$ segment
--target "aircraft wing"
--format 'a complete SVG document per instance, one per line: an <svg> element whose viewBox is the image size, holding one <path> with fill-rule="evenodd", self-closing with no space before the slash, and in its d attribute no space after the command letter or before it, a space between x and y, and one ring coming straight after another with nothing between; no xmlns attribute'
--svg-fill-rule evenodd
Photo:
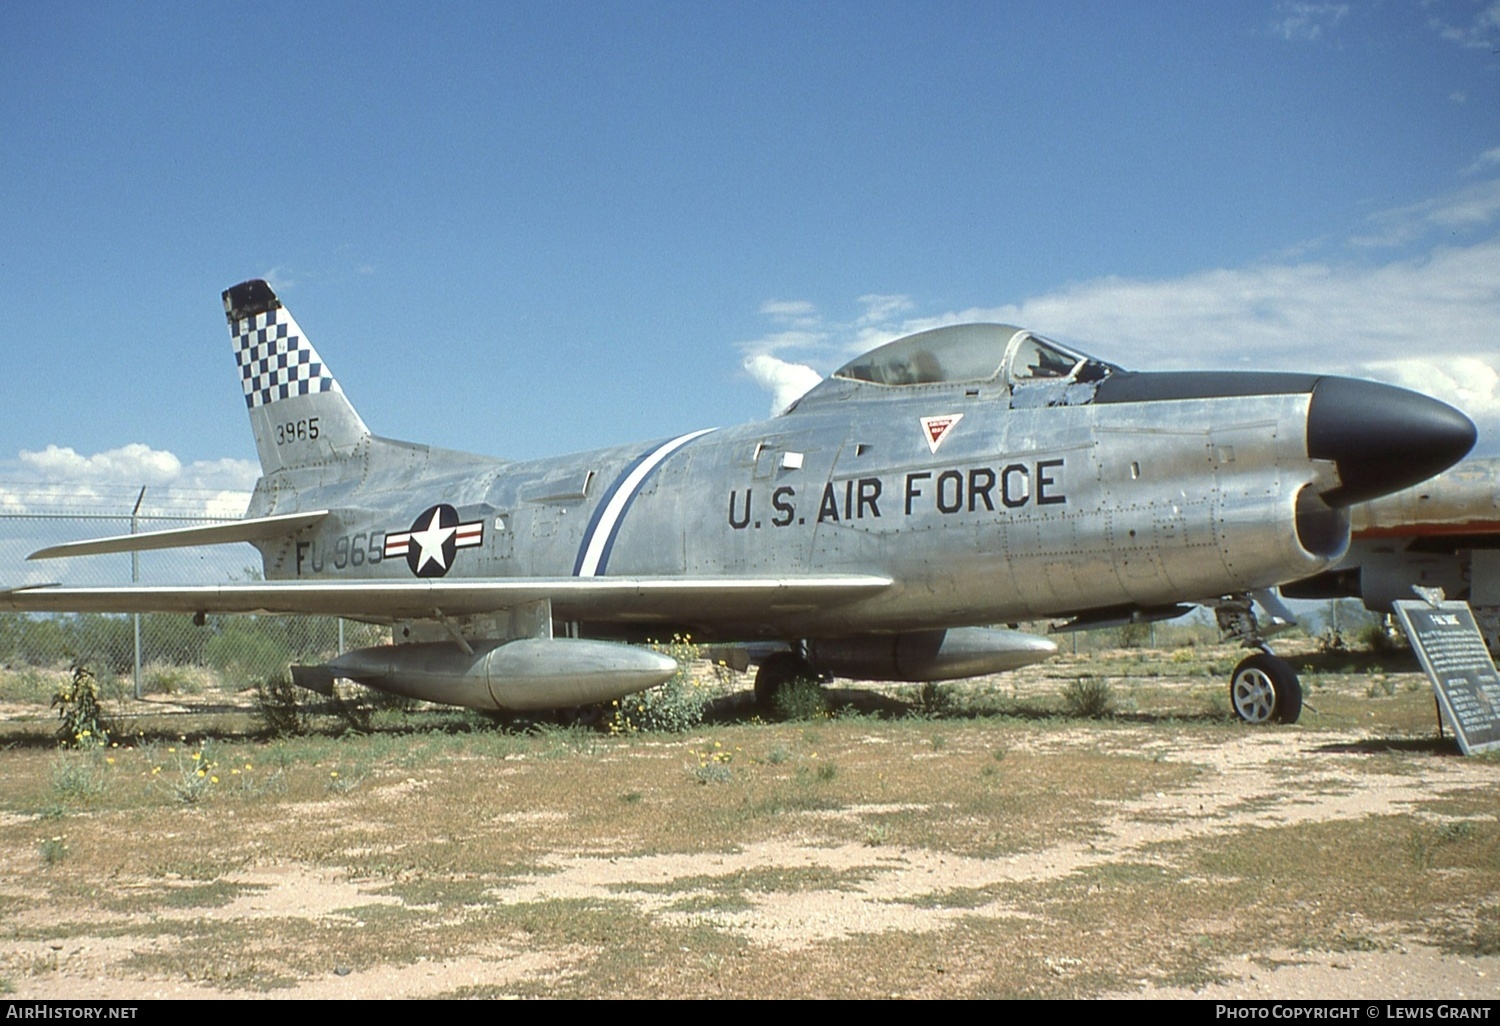
<svg viewBox="0 0 1500 1026"><path fill-rule="evenodd" d="M45 585L0 589L0 611L43 612L323 615L370 620L426 619L488 613L543 599L551 601L554 618L561 620L604 620L617 622L686 621L709 618L789 614L863 599L893 585L891 578L869 575L826 575L805 577L673 577L531 578L452 581L331 582L278 581L191 586L152 586L68 587Z"/></svg>
<svg viewBox="0 0 1500 1026"><path fill-rule="evenodd" d="M328 509L308 512L245 519L219 524L136 533L61 544L41 549L26 557L31 560L243 542L250 542L282 537L317 523L329 515Z"/></svg>

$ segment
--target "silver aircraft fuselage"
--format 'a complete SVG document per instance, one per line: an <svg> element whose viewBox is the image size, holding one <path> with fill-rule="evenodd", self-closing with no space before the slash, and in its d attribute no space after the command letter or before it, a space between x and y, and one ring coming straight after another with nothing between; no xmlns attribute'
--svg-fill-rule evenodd
<svg viewBox="0 0 1500 1026"><path fill-rule="evenodd" d="M1309 420L1318 387L1352 389L1370 414L1397 413L1419 396L1367 382L1277 374L1115 374L1093 385L1054 381L899 385L831 378L774 420L545 460L510 462L379 440L340 463L287 470L259 489L247 515L267 516L316 506L333 510L313 533L263 546L268 580L412 579L410 560L386 555L391 536L412 531L435 502L451 505L476 544L457 548L449 566L423 568L453 580L509 578L794 578L811 574L880 576L895 584L867 597L822 607L801 602L629 612L594 622L563 595L551 600L556 620L584 622L586 634L639 635L678 629L704 639L839 637L1069 616L1107 608L1148 609L1266 587L1326 568L1348 545L1348 515L1319 498L1337 493L1355 460L1383 461L1380 438L1366 439L1367 453L1309 453ZM1457 430L1437 403L1422 398L1415 419L1439 417L1438 433ZM1379 472L1396 478L1416 472L1398 456ZM1377 435L1401 432L1387 421Z"/></svg>
<svg viewBox="0 0 1500 1026"><path fill-rule="evenodd" d="M57 545L36 558L237 541L260 548L266 581L212 586L0 590L0 608L35 610L310 613L392 624L394 644L347 653L298 679L319 689L338 676L433 700L490 708L529 708L610 698L666 679L672 661L602 639L693 638L786 646L762 661L756 692L763 698L793 672L847 673L889 680L935 680L1015 668L1055 652L1050 640L985 626L1048 618L1083 623L1167 615L1185 602L1213 602L1318 573L1343 556L1350 539L1349 506L1414 484L1454 463L1474 444L1474 425L1458 411L1422 395L1374 382L1302 373L1131 373L1009 325L953 325L898 339L853 360L772 420L551 459L513 462L380 438L369 431L310 342L265 281L248 281L224 292L225 311L263 474L242 522ZM1272 717L1265 666L1253 665L1241 682L1244 715ZM1283 681L1276 700L1286 719L1301 705Z"/></svg>

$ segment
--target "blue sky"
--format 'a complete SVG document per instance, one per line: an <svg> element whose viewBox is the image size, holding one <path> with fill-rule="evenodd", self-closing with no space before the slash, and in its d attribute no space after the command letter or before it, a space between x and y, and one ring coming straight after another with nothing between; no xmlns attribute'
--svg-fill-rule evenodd
<svg viewBox="0 0 1500 1026"><path fill-rule="evenodd" d="M0 505L20 509L48 491L115 499L143 484L238 496L257 474L218 293L248 276L270 278L372 428L384 435L511 457L542 456L765 417L779 385L829 371L858 351L910 330L967 318L1018 322L1130 367L1269 367L1361 374L1412 386L1461 405L1481 424L1481 453L1500 449L1500 2L1447 0L1352 3L617 3L82 3L12 0L0 39L0 303L5 311L0 406Z"/></svg>

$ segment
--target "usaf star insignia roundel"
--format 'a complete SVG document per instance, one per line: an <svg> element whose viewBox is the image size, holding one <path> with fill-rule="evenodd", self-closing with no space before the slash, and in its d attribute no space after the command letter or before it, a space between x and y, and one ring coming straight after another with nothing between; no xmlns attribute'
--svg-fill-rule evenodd
<svg viewBox="0 0 1500 1026"><path fill-rule="evenodd" d="M412 572L419 577L442 577L451 569L457 549L479 546L483 539L483 521L462 522L457 510L450 504L438 504L419 514L408 532L395 532L386 535L384 554L385 558L404 556Z"/></svg>

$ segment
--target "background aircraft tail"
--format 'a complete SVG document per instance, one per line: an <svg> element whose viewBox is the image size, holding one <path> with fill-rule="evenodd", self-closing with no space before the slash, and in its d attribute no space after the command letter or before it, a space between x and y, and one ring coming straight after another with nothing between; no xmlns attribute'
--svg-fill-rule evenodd
<svg viewBox="0 0 1500 1026"><path fill-rule="evenodd" d="M267 282L257 279L238 284L223 292L223 300L263 474L344 459L354 454L371 435L330 371Z"/></svg>

